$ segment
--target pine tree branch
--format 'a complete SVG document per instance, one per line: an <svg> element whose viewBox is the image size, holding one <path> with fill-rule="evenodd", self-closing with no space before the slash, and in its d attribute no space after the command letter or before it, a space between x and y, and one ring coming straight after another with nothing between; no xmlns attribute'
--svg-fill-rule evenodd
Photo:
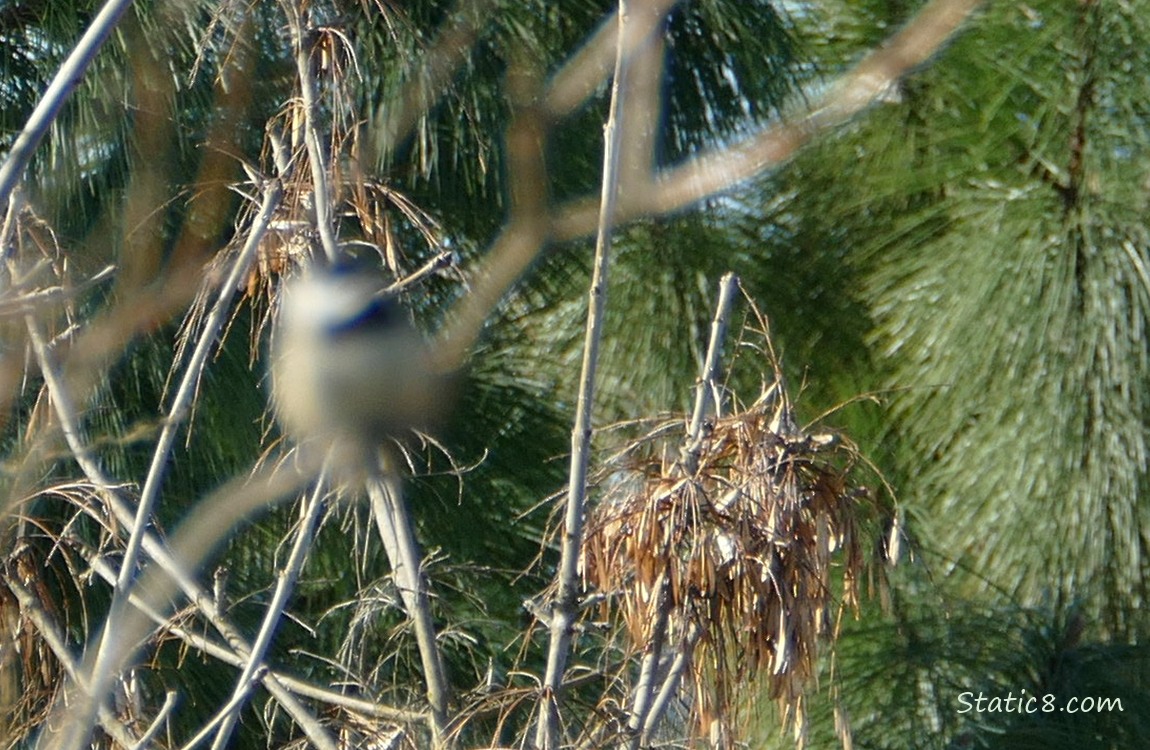
<svg viewBox="0 0 1150 750"><path fill-rule="evenodd" d="M546 118L534 102L538 93L534 77L522 70L515 70L507 77L514 114L506 134L506 150L509 174L514 174L508 220L487 252L481 268L474 276L469 292L454 305L435 345L438 369L446 372L455 370L463 364L489 316L505 293L539 254L547 240L548 182L544 160L548 131Z"/></svg>

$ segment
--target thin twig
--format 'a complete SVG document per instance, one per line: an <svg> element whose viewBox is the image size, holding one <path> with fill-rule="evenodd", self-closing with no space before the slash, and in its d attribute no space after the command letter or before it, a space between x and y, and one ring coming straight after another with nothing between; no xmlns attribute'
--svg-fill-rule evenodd
<svg viewBox="0 0 1150 750"><path fill-rule="evenodd" d="M192 750L208 738L217 728L221 729L231 721L246 702L252 691L260 681L260 673L267 668L258 662L251 674L247 674L247 670L245 665L244 676L237 683L236 689L225 705L206 723L202 725L196 735L181 746L180 750Z"/></svg>
<svg viewBox="0 0 1150 750"><path fill-rule="evenodd" d="M316 527L324 509L325 477L321 474L311 495L304 503L303 513L289 557L278 577L277 584L241 675L237 679L237 683L231 703L235 705L228 710L219 727L212 745L212 750L222 750L227 744L234 728L238 712L258 682L257 671L263 666L266 654L312 544Z"/></svg>
<svg viewBox="0 0 1150 750"><path fill-rule="evenodd" d="M627 729L630 736L627 745L631 750L638 750L640 744L641 732L649 712L652 697L655 691L657 672L664 657L671 606L667 585L667 581L665 572L660 575L655 584L656 598L654 620L651 624L651 634L646 643L644 656L640 667L639 676L633 691L630 712L627 723Z"/></svg>
<svg viewBox="0 0 1150 750"><path fill-rule="evenodd" d="M447 712L450 690L431 612L426 582L422 573L421 556L404 499L402 478L382 460L380 476L368 479L367 490L374 517L382 539L404 607L414 629L424 674L431 717L432 740L435 748L444 747L447 740Z"/></svg>
<svg viewBox="0 0 1150 750"><path fill-rule="evenodd" d="M9 576L5 582L8 589L13 593L20 605L22 615L36 627L44 641L58 661L66 674L73 679L79 678L80 667L76 662L68 646L66 637L55 620L43 607L40 601L18 581ZM136 741L125 726L108 709L101 709L99 716L100 725L123 746L132 747Z"/></svg>
<svg viewBox="0 0 1150 750"><path fill-rule="evenodd" d="M131 4L131 0L109 0L102 8L61 66L20 133L10 147L8 155L0 169L0 206L6 207L13 190L20 180L38 145L53 123L67 99L78 85L97 53Z"/></svg>
<svg viewBox="0 0 1150 750"><path fill-rule="evenodd" d="M739 285L739 278L734 273L727 273L721 278L719 298L712 321L708 346L700 378L696 385L696 397L684 447L681 451L681 458L684 475L692 477L697 470L702 442L705 436L703 430L706 419L721 406L715 398L719 385L722 353L731 307Z"/></svg>
<svg viewBox="0 0 1150 750"><path fill-rule="evenodd" d="M145 750L150 747L153 740L159 733L168 717L178 702L178 693L174 691L167 691L164 702L144 733L131 748L131 750Z"/></svg>
<svg viewBox="0 0 1150 750"><path fill-rule="evenodd" d="M289 0L285 0L281 3L286 14L295 52L295 59L300 86L303 111L304 138L312 174L315 221L320 238L320 243L329 262L335 262L340 255L334 231L333 195L329 181L329 157L318 128L318 96L311 63L311 49L308 42L303 8Z"/></svg>
<svg viewBox="0 0 1150 750"><path fill-rule="evenodd" d="M70 404L41 336L41 345L33 347L41 370L52 376L50 381L46 378L51 393L61 393L63 402L53 397L54 410L65 435L71 435L74 442L70 447L77 458L84 457L81 467L92 484L100 491L105 504L118 521L126 525L133 523L134 515L130 502L125 499L79 439L78 419ZM192 601L204 616L228 641L235 653L246 655L251 649L237 629L228 622L217 609L214 599L185 569L173 556L165 544L152 532L148 530L143 539L143 548L149 557L176 582L182 593ZM305 732L314 744L320 747L333 748L334 744L320 723L288 690L276 674L264 675L263 685ZM309 694L307 684L296 680L292 687L302 695ZM313 691L309 697L317 697ZM371 715L365 708L364 713Z"/></svg>
<svg viewBox="0 0 1150 750"><path fill-rule="evenodd" d="M556 750L559 746L559 695L571 646L572 626L578 613L579 578L578 561L582 549L587 477L592 429L592 416L598 360L607 295L607 287L620 159L620 117L625 105L625 86L628 60L625 53L630 32L628 1L620 0L617 16L617 46L610 108L604 132L604 149L601 200L586 327L575 419L571 435L571 455L559 568L556 573L557 591L550 615L548 660L544 678L534 745L542 750Z"/></svg>
<svg viewBox="0 0 1150 750"><path fill-rule="evenodd" d="M205 322L203 331L174 398L165 424L160 434L137 506L106 621L106 626L100 639L94 668L88 680L92 686L104 685L112 676L108 671L111 667L109 644L117 635L109 625L122 618L122 611L127 605L127 593L135 576L140 547L162 484L162 478L177 431L182 424L210 353L216 342L235 293L254 260L258 247L283 192L277 180L265 189L263 202L245 244L221 288L215 305ZM67 438L69 429L63 421Z"/></svg>
<svg viewBox="0 0 1150 750"><path fill-rule="evenodd" d="M419 268L388 286L385 291L388 294L397 294L418 283L428 276L452 265L454 261L455 253L449 249L438 253L426 262Z"/></svg>
<svg viewBox="0 0 1150 750"><path fill-rule="evenodd" d="M262 203L242 249L233 262L231 270L220 286L215 304L205 320L198 342L175 394L156 444L137 507L136 516L126 548L116 589L117 593L126 589L134 576L143 530L147 525L158 497L164 473L176 435L189 412L192 400L211 351L215 347L236 293L255 260L258 249L283 193L280 181L274 180L264 187Z"/></svg>

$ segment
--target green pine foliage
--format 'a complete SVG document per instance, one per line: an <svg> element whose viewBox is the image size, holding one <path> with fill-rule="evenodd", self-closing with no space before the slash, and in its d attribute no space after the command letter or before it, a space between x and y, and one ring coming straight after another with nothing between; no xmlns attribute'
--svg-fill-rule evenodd
<svg viewBox="0 0 1150 750"><path fill-rule="evenodd" d="M640 220L618 231L595 419L595 449L608 454L671 412L689 411L720 274L734 270L767 318L802 422L833 426L856 440L897 497L906 537L887 601L844 616L837 652L822 659L820 688L807 701L809 747L839 746L838 717L849 716L855 748L1145 747L1150 736L1146 655L1147 413L1150 238L1146 222L1150 164L1150 6L1145 1L989 3L957 39L860 117L820 139L775 173L688 213ZM295 71L280 6L155 2L132 11L60 117L32 165L25 195L43 223L39 251L76 280L114 261L120 273L50 319L53 334L145 291L195 248L216 252L243 226L240 163L260 164L265 125L295 93ZM563 489L590 268L588 243L551 246L495 313L471 359L453 422L434 443L414 447L410 490L450 672L464 691L480 685L490 664L540 670L539 629L523 639L523 602L547 586L556 561L552 494ZM321 112L337 133L335 171L373 180L408 271L444 247L459 257L406 298L429 330L465 288L458 279L504 222L511 182L501 140L512 115L506 84L510 70L551 76L614 4L494 1L475 28L474 51L398 144L379 142L395 100L442 24L465 23L454 2L313 4L328 43ZM666 167L791 112L911 14L908 2L748 3L702 0L677 6L667 33L668 65L657 162ZM366 508L342 501L325 519L270 660L293 674L400 704L421 701L420 660ZM266 291L253 283L208 369L166 478L157 523L170 531L196 499L278 448L276 429L263 410ZM12 534L42 569L43 589L77 648L94 634L108 606L108 588L91 585L83 554L109 531L74 509L94 496L62 448L34 479L6 473L5 492L30 492ZM83 422L104 468L127 483L142 481L178 365L182 310L169 310L103 362ZM0 3L0 143L11 139L93 10L89 6L36 1ZM248 634L257 627L297 512L277 510L233 538L215 563L230 617ZM236 670L193 657L175 641L160 646L145 685L150 700L177 682L188 697L173 719L172 736L186 736L227 699ZM607 88L556 127L547 154L551 196L561 201L597 191ZM960 693L1014 694L1120 697L1125 710L1086 716L959 713ZM32 367L3 421L6 468L25 458L48 411ZM299 733L263 692L245 711L234 747L286 746ZM727 386L744 395L771 378L770 356L748 335ZM771 701L748 695L756 719L746 731L766 748L795 743ZM26 673L22 716L33 721L51 686ZM20 318L1 320L6 352L27 349ZM342 214L344 239L375 240L367 219ZM507 728L482 718L466 740L513 739ZM219 215L200 208L219 189ZM598 710L590 687L576 696ZM220 78L239 59L242 76Z"/></svg>

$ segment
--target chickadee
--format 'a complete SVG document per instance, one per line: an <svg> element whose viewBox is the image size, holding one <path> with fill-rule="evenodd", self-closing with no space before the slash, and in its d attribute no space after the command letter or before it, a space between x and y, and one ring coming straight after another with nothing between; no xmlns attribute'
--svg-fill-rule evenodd
<svg viewBox="0 0 1150 750"><path fill-rule="evenodd" d="M446 411L450 397L450 377L435 368L428 344L412 324L406 312L394 298L380 292L379 278L361 269L339 266L331 268L313 268L285 282L270 347L270 369L274 410L284 432L299 444L316 444L345 461L365 461L386 439L403 437L415 429L431 427Z"/></svg>

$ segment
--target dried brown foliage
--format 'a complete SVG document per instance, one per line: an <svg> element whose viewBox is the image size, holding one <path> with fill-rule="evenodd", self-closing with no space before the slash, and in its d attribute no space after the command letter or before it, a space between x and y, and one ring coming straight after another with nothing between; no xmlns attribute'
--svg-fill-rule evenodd
<svg viewBox="0 0 1150 750"><path fill-rule="evenodd" d="M697 448L677 460L636 461L636 457L668 453L667 429L652 432L659 437L636 442L609 471L610 490L592 513L582 564L588 588L604 594L601 616L620 618L637 652L649 651L664 636L689 658L690 708L697 733L724 747L748 702L737 691L765 687L800 734L804 724L803 695L815 674L821 643L834 640L842 610L856 607L875 543L865 531L880 511L874 494L855 483L857 470L865 465L849 443L832 434L806 432L796 426L793 409L780 376L751 407L707 423Z"/></svg>

